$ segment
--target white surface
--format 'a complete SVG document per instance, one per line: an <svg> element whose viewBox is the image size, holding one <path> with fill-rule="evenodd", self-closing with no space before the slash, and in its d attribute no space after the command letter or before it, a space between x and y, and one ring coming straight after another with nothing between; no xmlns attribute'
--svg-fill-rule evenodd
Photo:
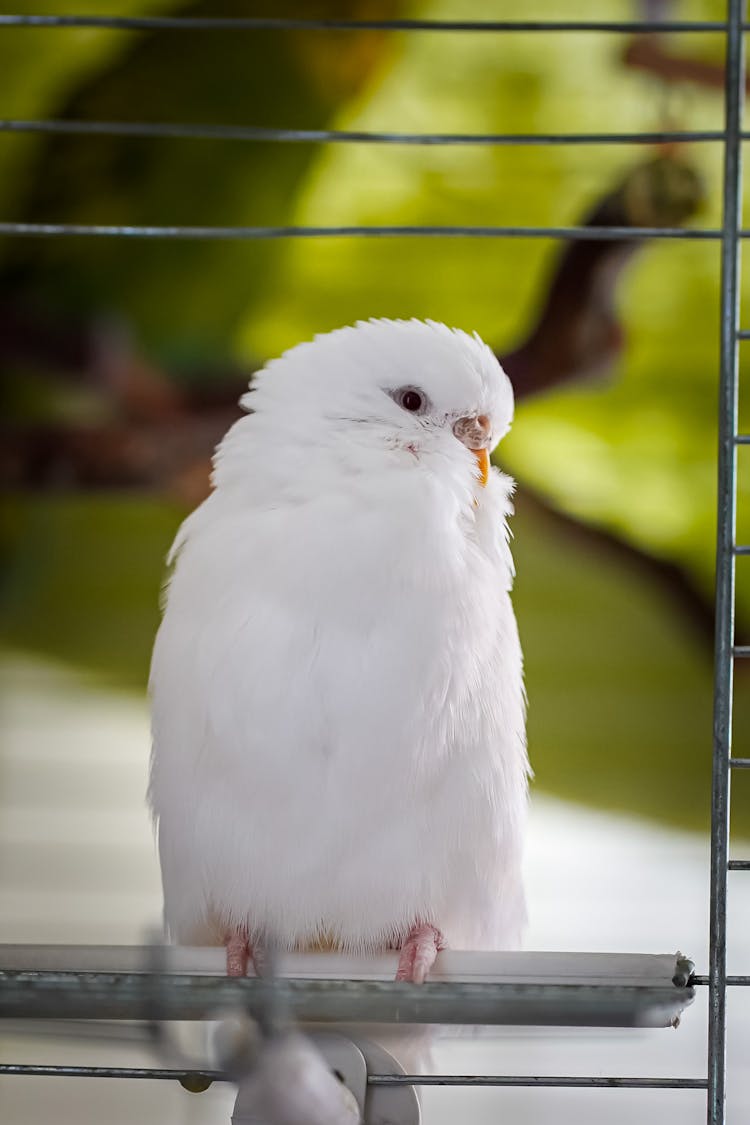
<svg viewBox="0 0 750 1125"><path fill-rule="evenodd" d="M160 890L151 830L144 804L148 732L145 703L105 690L68 671L28 659L3 666L4 696L0 729L0 942L134 944L152 936L159 922ZM707 963L708 847L706 839L535 797L527 861L531 921L527 949L644 952L685 951L703 972ZM703 991L677 1031L571 1031L549 1033L524 1029L438 1042L434 1064L440 1072L692 1076L705 1074L706 1000ZM592 1122L697 1125L705 1120L705 1096L699 1092L588 1090L455 1090L436 1088L424 1091L425 1124L510 1122L537 1125ZM107 1121L111 1125L137 1121L181 1125L229 1121L233 1091L217 1086L201 1096L188 1094L172 1083L10 1078L0 1081L3 1125L36 1125L43 1122ZM107 1041L101 1033L92 1041L3 1037L4 1060L149 1066L157 1062L137 1045ZM729 1125L750 1120L750 1028L745 991L730 992ZM750 970L750 881L741 872L730 874L730 972ZM738 844L736 855L750 853Z"/></svg>

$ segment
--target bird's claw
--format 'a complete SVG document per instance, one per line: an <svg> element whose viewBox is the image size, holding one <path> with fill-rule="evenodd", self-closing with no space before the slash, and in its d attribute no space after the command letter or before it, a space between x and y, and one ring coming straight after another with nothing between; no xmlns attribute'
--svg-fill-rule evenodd
<svg viewBox="0 0 750 1125"><path fill-rule="evenodd" d="M255 966L254 952L247 935L243 933L231 933L225 937L226 961L226 969L228 977L243 977L247 975L248 966L251 960Z"/></svg>
<svg viewBox="0 0 750 1125"><path fill-rule="evenodd" d="M412 929L401 948L396 980L419 984L424 982L435 961L438 951L444 947L444 940L440 931L431 924L420 924Z"/></svg>

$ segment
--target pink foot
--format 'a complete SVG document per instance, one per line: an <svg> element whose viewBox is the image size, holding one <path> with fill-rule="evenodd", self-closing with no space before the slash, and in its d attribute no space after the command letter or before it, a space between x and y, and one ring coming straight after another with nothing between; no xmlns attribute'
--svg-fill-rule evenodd
<svg viewBox="0 0 750 1125"><path fill-rule="evenodd" d="M226 959L226 967L227 975L231 977L245 977L251 960L257 972L255 953L246 933L242 932L238 933L232 932L225 937Z"/></svg>
<svg viewBox="0 0 750 1125"><path fill-rule="evenodd" d="M414 926L401 948L396 980L406 981L418 984L424 983L427 975L434 963L438 951L444 948L444 939L439 930L431 924L419 924Z"/></svg>

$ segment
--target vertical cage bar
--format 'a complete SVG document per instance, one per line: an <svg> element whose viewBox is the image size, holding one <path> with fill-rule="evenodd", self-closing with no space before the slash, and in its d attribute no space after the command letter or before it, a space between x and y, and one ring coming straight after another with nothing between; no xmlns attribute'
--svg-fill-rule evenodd
<svg viewBox="0 0 750 1125"><path fill-rule="evenodd" d="M729 845L730 756L731 752L733 684L733 650L735 601L736 457L736 438L738 422L738 354L740 274L740 229L742 218L741 125L744 96L744 43L743 30L744 0L729 0L727 19L725 105L725 130L721 272L721 308L716 580L716 614L713 739L710 922L707 1125L725 1125L726 1078L726 984L727 884Z"/></svg>

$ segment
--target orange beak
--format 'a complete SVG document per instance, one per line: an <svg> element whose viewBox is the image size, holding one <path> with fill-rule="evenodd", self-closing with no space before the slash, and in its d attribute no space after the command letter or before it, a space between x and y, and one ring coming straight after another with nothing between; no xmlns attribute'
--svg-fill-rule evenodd
<svg viewBox="0 0 750 1125"><path fill-rule="evenodd" d="M479 471L479 479L482 487L486 486L488 480L490 464L489 454L486 448L472 450L476 458Z"/></svg>

